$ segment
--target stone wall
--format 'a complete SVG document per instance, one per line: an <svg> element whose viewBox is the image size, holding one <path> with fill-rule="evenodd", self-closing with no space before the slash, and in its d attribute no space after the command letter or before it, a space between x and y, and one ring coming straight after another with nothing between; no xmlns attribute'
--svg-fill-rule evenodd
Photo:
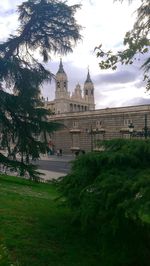
<svg viewBox="0 0 150 266"><path fill-rule="evenodd" d="M143 131L145 124L150 130L150 105L140 105L142 106L137 106L114 108L109 108L91 111L82 112L74 113L68 113L50 116L50 120L59 122L63 124L65 127L58 131L53 133L52 138L56 150L61 148L64 153L69 153L74 152L77 150L83 150L88 151L93 150L97 150L98 148L97 144L98 140L106 139L119 138L128 138L133 137L140 138L144 138ZM146 134L150 133L148 130Z"/></svg>

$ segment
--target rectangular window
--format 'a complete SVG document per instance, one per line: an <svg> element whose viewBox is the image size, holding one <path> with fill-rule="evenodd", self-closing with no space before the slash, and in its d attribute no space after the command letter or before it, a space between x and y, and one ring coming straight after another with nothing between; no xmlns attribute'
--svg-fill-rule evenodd
<svg viewBox="0 0 150 266"><path fill-rule="evenodd" d="M132 119L124 119L124 126L128 127L131 123L133 123Z"/></svg>
<svg viewBox="0 0 150 266"><path fill-rule="evenodd" d="M96 128L101 128L102 124L102 121L98 120L96 122Z"/></svg>
<svg viewBox="0 0 150 266"><path fill-rule="evenodd" d="M72 138L73 144L72 142L72 146L77 148L80 147L80 138L79 134L73 134Z"/></svg>
<svg viewBox="0 0 150 266"><path fill-rule="evenodd" d="M73 128L78 128L79 126L79 125L78 121L73 121Z"/></svg>

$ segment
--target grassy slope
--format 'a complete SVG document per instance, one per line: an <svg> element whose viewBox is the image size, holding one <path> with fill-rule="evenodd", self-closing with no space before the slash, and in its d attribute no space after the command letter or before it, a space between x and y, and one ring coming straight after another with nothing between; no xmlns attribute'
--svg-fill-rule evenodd
<svg viewBox="0 0 150 266"><path fill-rule="evenodd" d="M71 224L71 213L67 208L63 206L62 202L55 200L58 196L54 185L46 184L36 184L16 177L0 176L0 243L3 243L7 247L13 262L18 262L22 266L94 266L99 265L98 260L98 255L90 239L85 239L76 227Z"/></svg>

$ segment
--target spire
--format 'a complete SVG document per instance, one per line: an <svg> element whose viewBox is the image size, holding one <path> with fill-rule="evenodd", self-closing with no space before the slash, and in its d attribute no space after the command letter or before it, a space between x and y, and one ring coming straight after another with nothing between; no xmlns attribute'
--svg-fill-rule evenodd
<svg viewBox="0 0 150 266"><path fill-rule="evenodd" d="M62 59L60 57L60 62L58 72L56 73L65 73L64 69L63 68Z"/></svg>
<svg viewBox="0 0 150 266"><path fill-rule="evenodd" d="M92 82L89 71L89 67L88 66L88 70L87 77L85 83L91 82L92 84Z"/></svg>

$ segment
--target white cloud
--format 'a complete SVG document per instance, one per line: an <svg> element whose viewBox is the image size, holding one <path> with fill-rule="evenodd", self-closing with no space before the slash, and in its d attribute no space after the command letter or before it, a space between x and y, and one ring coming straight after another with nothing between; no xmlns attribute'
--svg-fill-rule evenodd
<svg viewBox="0 0 150 266"><path fill-rule="evenodd" d="M101 108L113 106L119 106L132 103L133 105L135 98L135 103L142 101L149 99L149 95L145 94L144 84L142 82L142 76L140 71L138 70L137 65L124 68L125 67L119 68L116 72L100 70L94 49L97 46L102 43L106 50L112 48L117 50L121 48L123 39L125 32L131 29L135 18L134 12L141 2L140 0L133 1L131 5L128 5L126 0L122 4L119 2L115 2L112 0L68 0L69 5L80 3L82 4L81 9L77 11L76 18L78 23L82 25L83 29L81 33L83 36L83 40L74 48L73 53L63 57L64 67L68 76L71 92L77 82L84 83L87 72L87 66L91 67L90 68L91 77L95 83L96 108ZM7 38L9 34L17 28L17 15L15 12L17 5L21 4L23 0L6 0L0 2L0 17L1 41ZM46 66L54 73L57 71L59 62L59 56L52 55L52 61ZM51 100L54 96L54 83L46 85L43 90L45 97L49 97Z"/></svg>
<svg viewBox="0 0 150 266"><path fill-rule="evenodd" d="M16 9L17 6L23 2L23 0L12 0L14 1L10 0L4 0L6 1L1 1L0 6L0 10L3 11L1 10L6 11L12 9Z"/></svg>

